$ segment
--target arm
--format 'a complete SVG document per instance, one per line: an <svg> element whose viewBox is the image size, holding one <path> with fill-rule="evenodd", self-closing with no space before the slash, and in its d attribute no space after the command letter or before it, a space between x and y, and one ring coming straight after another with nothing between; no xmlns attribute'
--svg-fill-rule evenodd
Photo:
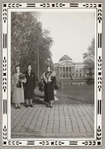
<svg viewBox="0 0 105 149"><path fill-rule="evenodd" d="M26 75L22 73L20 75L20 80L22 83L26 83L27 79L26 80Z"/></svg>
<svg viewBox="0 0 105 149"><path fill-rule="evenodd" d="M26 83L27 79L26 81L26 78L25 78L21 80L22 83Z"/></svg>
<svg viewBox="0 0 105 149"><path fill-rule="evenodd" d="M55 90L58 90L59 88L59 86L58 86L56 77L53 77L53 85Z"/></svg>
<svg viewBox="0 0 105 149"><path fill-rule="evenodd" d="M52 77L52 81L54 86L56 85L56 77Z"/></svg>

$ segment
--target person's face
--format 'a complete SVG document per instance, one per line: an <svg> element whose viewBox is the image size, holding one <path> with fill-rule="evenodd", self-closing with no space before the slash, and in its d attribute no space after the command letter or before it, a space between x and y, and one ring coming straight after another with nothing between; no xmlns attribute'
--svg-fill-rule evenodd
<svg viewBox="0 0 105 149"><path fill-rule="evenodd" d="M20 73L20 67L19 66L17 67L16 68L17 73Z"/></svg>
<svg viewBox="0 0 105 149"><path fill-rule="evenodd" d="M47 71L49 72L51 70L50 67L47 67Z"/></svg>
<svg viewBox="0 0 105 149"><path fill-rule="evenodd" d="M32 69L30 65L28 67L28 71L32 71L30 70Z"/></svg>

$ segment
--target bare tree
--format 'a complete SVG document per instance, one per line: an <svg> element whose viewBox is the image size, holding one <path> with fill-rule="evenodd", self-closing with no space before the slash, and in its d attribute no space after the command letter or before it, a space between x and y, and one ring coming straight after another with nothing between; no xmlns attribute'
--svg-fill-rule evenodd
<svg viewBox="0 0 105 149"><path fill-rule="evenodd" d="M89 79L91 80L92 78L94 67L95 51L95 40L93 37L91 44L87 50L89 50L87 52L83 54L84 63L85 65L84 69L87 73L89 75ZM87 71L88 71L89 72L87 72Z"/></svg>

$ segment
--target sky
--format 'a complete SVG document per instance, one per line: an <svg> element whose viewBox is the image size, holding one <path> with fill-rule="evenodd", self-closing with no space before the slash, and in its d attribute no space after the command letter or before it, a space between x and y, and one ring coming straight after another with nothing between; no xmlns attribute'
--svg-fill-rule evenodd
<svg viewBox="0 0 105 149"><path fill-rule="evenodd" d="M58 63L60 58L64 55L66 55L70 56L73 62L83 62L83 53L87 52L88 47L90 46L93 38L95 38L95 11L93 10L89 11L85 9L84 10L70 9L63 9L51 10L48 9L44 10L39 10L39 15L38 20L42 22L42 26L43 30L46 29L50 31L50 36L54 41L54 42L50 50L51 50L52 54L52 59L54 63Z"/></svg>

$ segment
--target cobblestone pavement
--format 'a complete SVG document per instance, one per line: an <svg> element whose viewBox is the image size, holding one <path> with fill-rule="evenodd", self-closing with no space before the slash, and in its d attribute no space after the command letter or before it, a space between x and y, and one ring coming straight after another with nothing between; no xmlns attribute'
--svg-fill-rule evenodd
<svg viewBox="0 0 105 149"><path fill-rule="evenodd" d="M21 108L22 109L15 109L12 105L11 110L11 131L12 129L11 137L14 138L42 138L49 137L53 138L55 137L60 138L64 137L69 138L93 138L94 136L94 108L93 104L90 104L82 103L79 101L75 101L71 99L69 99L69 104L65 102L65 103L60 102L55 100L53 108L48 108L42 101L34 103L33 104L33 108L31 107L26 108L26 107L22 105ZM64 100L66 99L61 99Z"/></svg>

